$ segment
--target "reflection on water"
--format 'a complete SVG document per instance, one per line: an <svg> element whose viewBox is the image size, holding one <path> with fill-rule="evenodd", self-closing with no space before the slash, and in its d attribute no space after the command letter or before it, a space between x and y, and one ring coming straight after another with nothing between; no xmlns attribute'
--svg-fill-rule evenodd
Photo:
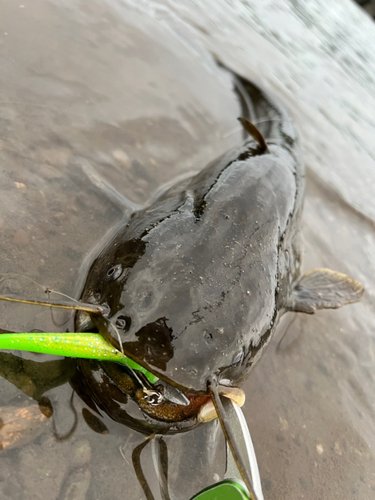
<svg viewBox="0 0 375 500"><path fill-rule="evenodd" d="M209 52L281 98L290 107L300 131L308 173L302 233L305 245L304 268L331 267L359 279L367 290L364 302L336 311L320 312L313 317L297 316L278 348L278 342L293 316L286 316L272 344L245 385L247 400L245 411L256 446L266 499L372 498L375 490L374 302L375 250L374 157L374 24L357 6L347 1L333 2L207 2L203 6L184 1L64 2L37 0L31 3L2 2L0 45L2 65L0 72L0 179L1 198L0 231L0 272L22 274L41 284L76 297L82 286L90 260L108 232L129 215L132 205L146 203L158 187L178 175L201 168L213 158L241 140L241 133L227 134L237 128L238 107L229 79L218 70ZM72 387L68 384L74 365L45 356L25 354L20 357L1 354L1 417L9 421L6 412L29 407L22 445L1 452L0 497L6 499L47 498L75 499L122 498L125 492L132 492L129 498L143 497L132 464L132 450L143 442L143 436L103 415L96 415L76 394L71 405ZM185 434L166 437L171 496L185 499L223 473L223 442L216 422ZM33 329L63 331L73 326L70 314L17 305L1 304L1 328L22 332ZM42 288L18 276L2 281L2 291L42 296ZM141 453L142 468L155 494L158 488L152 449L150 444ZM53 415L39 419L34 404L43 397L51 403ZM69 433L77 418L77 428L69 440L56 439Z"/></svg>

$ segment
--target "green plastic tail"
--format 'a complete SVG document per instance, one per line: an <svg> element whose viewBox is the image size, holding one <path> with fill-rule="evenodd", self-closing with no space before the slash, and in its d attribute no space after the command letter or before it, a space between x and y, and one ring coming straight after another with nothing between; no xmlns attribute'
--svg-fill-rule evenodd
<svg viewBox="0 0 375 500"><path fill-rule="evenodd" d="M0 349L17 350L27 351L69 357L111 361L121 363L129 368L134 369L144 374L152 385L159 379L143 367L124 355L103 339L100 333L83 333L6 333L0 335Z"/></svg>

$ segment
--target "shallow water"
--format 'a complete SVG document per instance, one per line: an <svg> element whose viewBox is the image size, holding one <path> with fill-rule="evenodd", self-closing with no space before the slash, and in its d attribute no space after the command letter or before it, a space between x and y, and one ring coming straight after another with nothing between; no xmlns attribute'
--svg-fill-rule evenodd
<svg viewBox="0 0 375 500"><path fill-rule="evenodd" d="M194 2L33 1L20 4L2 0L0 6L0 179L1 200L0 231L2 291L43 296L43 289L24 277L77 298L89 264L106 235L129 214L135 204L145 204L160 186L177 176L203 167L206 163L242 139L236 121L239 108L229 79L216 65L210 53L276 95L290 108L300 132L307 173L307 188L302 228L304 243L304 269L330 267L358 278L367 290L362 303L310 316L287 314L266 353L244 386L247 396L245 411L257 452L266 499L372 499L375 491L374 291L375 261L375 185L374 104L375 29L372 20L349 2L230 1ZM102 416L109 434L95 434L86 424L81 413L85 405L76 395L74 402L79 424L70 438L59 442L54 435L65 435L75 422L70 403L72 389L66 382L73 368L60 360L36 369L32 361L51 361L52 357L24 354L25 362L2 355L1 368L0 399L3 408L28 406L31 420L35 414L32 405L42 380L48 380L46 395L53 403L55 428L51 419L33 420L18 447L1 452L0 499L62 499L143 498L131 462L131 453L144 437ZM185 499L222 475L224 465L221 432L215 422L187 434L167 438L172 498ZM1 304L1 328L19 331L35 329L61 331L72 327L71 315L22 305ZM142 453L142 465L156 495L157 491L151 446Z"/></svg>

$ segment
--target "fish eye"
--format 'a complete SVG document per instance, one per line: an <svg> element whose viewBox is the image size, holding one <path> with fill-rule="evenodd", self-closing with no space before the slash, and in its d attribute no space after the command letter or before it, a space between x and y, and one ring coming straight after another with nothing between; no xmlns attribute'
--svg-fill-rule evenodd
<svg viewBox="0 0 375 500"><path fill-rule="evenodd" d="M128 316L121 315L116 319L115 324L117 328L126 332L127 331L128 331L131 325L131 318Z"/></svg>
<svg viewBox="0 0 375 500"><path fill-rule="evenodd" d="M119 264L110 268L107 272L107 278L112 278L110 279L115 280L120 277L120 276L122 272L122 266Z"/></svg>

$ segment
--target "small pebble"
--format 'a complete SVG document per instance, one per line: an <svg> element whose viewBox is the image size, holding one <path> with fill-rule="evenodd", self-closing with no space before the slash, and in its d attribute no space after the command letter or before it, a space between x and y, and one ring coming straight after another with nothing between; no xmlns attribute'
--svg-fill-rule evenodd
<svg viewBox="0 0 375 500"><path fill-rule="evenodd" d="M48 418L42 414L37 404L33 404L23 407L10 406L0 407L0 413L1 426L0 433L0 449L9 449L26 444L31 441L42 432Z"/></svg>

